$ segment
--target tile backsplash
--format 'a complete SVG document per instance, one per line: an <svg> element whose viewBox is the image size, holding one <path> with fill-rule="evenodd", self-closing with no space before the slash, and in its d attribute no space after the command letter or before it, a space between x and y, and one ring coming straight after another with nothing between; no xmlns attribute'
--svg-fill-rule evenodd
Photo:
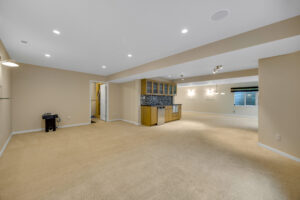
<svg viewBox="0 0 300 200"><path fill-rule="evenodd" d="M141 105L149 105L153 106L154 105L172 105L173 103L173 96L166 96L150 95L141 95Z"/></svg>

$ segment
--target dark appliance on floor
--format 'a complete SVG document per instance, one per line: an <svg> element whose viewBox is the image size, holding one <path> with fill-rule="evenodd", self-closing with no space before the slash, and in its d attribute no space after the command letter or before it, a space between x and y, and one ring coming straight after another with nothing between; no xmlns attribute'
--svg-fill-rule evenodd
<svg viewBox="0 0 300 200"><path fill-rule="evenodd" d="M42 115L42 119L46 120L45 121L45 131L48 132L49 132L49 130L57 131L56 130L56 118L59 118L57 114L46 113Z"/></svg>

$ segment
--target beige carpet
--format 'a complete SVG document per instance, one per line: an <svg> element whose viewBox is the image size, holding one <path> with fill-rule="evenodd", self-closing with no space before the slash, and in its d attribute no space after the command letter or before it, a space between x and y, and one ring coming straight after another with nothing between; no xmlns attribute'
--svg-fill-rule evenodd
<svg viewBox="0 0 300 200"><path fill-rule="evenodd" d="M7 200L96 200L206 200L231 199L244 200L265 200L300 199L300 164L257 146L257 121L253 119L226 117L219 117L214 115L185 113L182 120L170 123L157 127L147 127L131 125L124 122L98 123L86 126L60 129L55 133L46 134L41 132L13 136L11 141L0 160L0 200Z"/></svg>

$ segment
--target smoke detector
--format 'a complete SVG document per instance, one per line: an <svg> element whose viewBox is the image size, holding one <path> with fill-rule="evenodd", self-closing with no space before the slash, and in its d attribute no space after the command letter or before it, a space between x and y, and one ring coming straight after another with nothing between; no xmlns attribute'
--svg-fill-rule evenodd
<svg viewBox="0 0 300 200"><path fill-rule="evenodd" d="M183 82L184 79L184 75L182 74L181 73L180 77Z"/></svg>

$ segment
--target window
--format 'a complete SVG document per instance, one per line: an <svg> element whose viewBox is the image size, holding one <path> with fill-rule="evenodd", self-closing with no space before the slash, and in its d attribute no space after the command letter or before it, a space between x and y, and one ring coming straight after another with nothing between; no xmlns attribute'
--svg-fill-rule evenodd
<svg viewBox="0 0 300 200"><path fill-rule="evenodd" d="M235 92L234 95L234 105L244 105L245 101L244 103L244 93L242 92Z"/></svg>
<svg viewBox="0 0 300 200"><path fill-rule="evenodd" d="M248 92L245 94L246 98L246 105L256 105L256 92Z"/></svg>
<svg viewBox="0 0 300 200"><path fill-rule="evenodd" d="M234 105L237 106L256 106L257 104L257 92L235 92L234 95Z"/></svg>

